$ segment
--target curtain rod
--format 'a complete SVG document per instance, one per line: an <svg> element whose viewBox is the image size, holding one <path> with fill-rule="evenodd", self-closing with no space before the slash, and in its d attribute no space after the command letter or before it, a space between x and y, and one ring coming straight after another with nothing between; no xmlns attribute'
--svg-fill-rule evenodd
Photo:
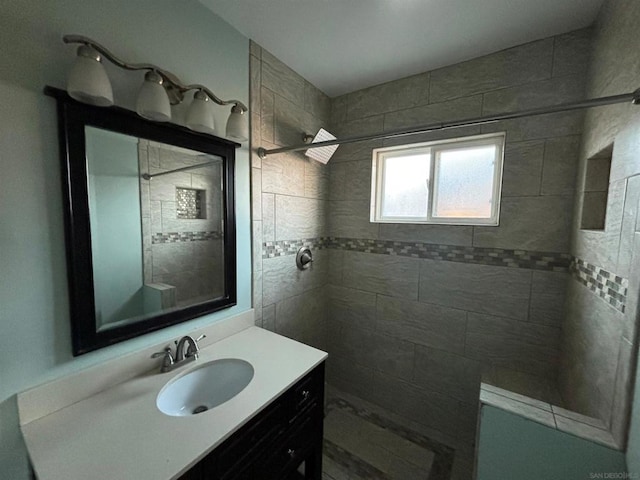
<svg viewBox="0 0 640 480"><path fill-rule="evenodd" d="M310 144L302 144L271 149L258 148L257 153L263 160L266 156L280 153L305 150L312 148L317 148L354 143L378 139L384 139L421 134L436 131L492 123L500 121L532 116L554 113L629 102L640 106L640 88L630 93L586 100L578 102L561 104L554 106L542 107L526 110L486 116L474 117L455 121L434 123L410 128L372 134L347 137Z"/></svg>
<svg viewBox="0 0 640 480"><path fill-rule="evenodd" d="M211 166L212 163L220 160L213 158L206 162L199 164L178 168L171 170L152 174L146 173L142 173L141 177L146 180L150 180L156 177L190 170L208 166Z"/></svg>

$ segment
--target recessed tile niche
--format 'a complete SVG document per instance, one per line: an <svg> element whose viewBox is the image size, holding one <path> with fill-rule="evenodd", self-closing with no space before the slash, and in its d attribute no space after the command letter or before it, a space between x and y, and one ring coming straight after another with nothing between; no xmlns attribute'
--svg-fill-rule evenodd
<svg viewBox="0 0 640 480"><path fill-rule="evenodd" d="M582 196L582 206L581 229L590 230L604 230L607 204L613 145L613 143L587 160L584 190Z"/></svg>
<svg viewBox="0 0 640 480"><path fill-rule="evenodd" d="M178 219L204 219L205 217L204 201L205 191L196 189L176 187L176 214Z"/></svg>

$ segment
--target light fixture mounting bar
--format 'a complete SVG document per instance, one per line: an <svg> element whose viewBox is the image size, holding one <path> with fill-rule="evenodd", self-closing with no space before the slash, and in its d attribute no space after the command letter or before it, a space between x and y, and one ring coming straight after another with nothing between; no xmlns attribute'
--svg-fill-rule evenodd
<svg viewBox="0 0 640 480"><path fill-rule="evenodd" d="M144 70L153 71L162 77L164 86L172 105L178 104L183 101L185 92L192 90L201 90L213 101L219 105L233 105L241 110L243 113L249 110L240 100L222 100L209 89L205 86L200 84L183 84L176 75L153 64L147 63L128 63L123 61L102 45L88 37L72 34L62 36L64 43L71 44L80 44L89 46L106 58L115 65L126 70Z"/></svg>
<svg viewBox="0 0 640 480"><path fill-rule="evenodd" d="M393 138L414 135L448 129L458 128L475 125L480 125L520 118L589 108L630 102L635 105L640 105L640 88L633 92L605 97L585 100L579 102L569 103L492 115L476 117L453 121L435 123L385 132L347 137L339 139L313 143L311 148L315 148L354 143L372 140ZM310 143L302 144L271 149L258 148L257 153L263 160L266 156L280 153L306 150L310 148Z"/></svg>

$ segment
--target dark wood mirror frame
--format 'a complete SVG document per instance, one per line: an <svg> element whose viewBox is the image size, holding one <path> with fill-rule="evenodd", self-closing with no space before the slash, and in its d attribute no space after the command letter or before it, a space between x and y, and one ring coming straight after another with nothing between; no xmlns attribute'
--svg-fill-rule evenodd
<svg viewBox="0 0 640 480"><path fill-rule="evenodd" d="M61 158L63 195L65 214L66 253L67 261L73 355L79 355L235 305L237 300L236 263L235 198L234 191L235 149L241 145L225 139L192 131L184 127L168 123L157 123L143 119L133 112L117 107L96 107L75 101L64 91L51 87L45 87L45 94L55 98L57 103L60 154ZM222 211L224 250L224 270L225 288L222 296L212 300L161 313L129 324L96 331L96 321L87 176L85 141L85 126L90 126L218 156L223 159L222 177L224 194Z"/></svg>

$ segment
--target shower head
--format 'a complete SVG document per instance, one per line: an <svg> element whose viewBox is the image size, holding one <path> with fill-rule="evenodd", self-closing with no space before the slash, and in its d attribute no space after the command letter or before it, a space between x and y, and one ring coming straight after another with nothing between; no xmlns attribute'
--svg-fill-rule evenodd
<svg viewBox="0 0 640 480"><path fill-rule="evenodd" d="M338 147L338 145L333 145L330 146L306 149L305 155L326 165ZM312 139L311 135L304 135L304 139L305 143L315 143L337 139L336 137L321 127L317 134Z"/></svg>

